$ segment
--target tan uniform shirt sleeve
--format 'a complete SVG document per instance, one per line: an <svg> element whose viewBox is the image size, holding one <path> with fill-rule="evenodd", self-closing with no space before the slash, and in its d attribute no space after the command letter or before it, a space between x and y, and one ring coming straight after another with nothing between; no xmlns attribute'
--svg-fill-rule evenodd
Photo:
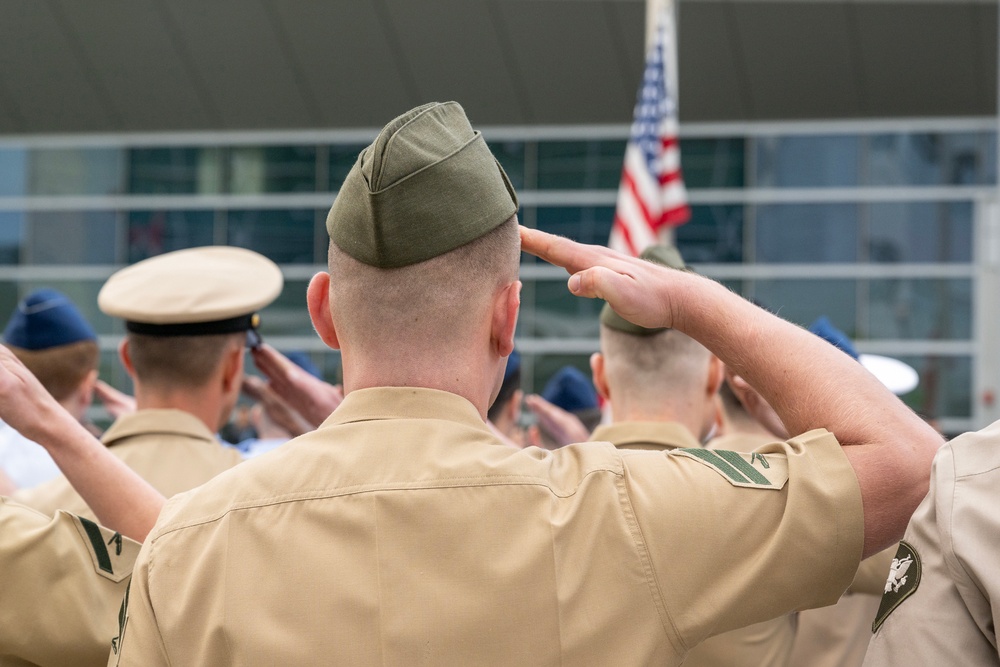
<svg viewBox="0 0 1000 667"><path fill-rule="evenodd" d="M139 549L138 544L111 531L64 512L49 517L0 497L0 575L2 582L0 601L0 664L82 667L104 664L108 650L117 634L119 613L133 563Z"/></svg>
<svg viewBox="0 0 1000 667"><path fill-rule="evenodd" d="M655 588L663 603L667 632L687 650L711 635L783 615L793 610L835 603L850 583L858 567L863 546L863 516L860 491L855 474L833 435L823 430L810 432L784 443L772 443L742 457L770 481L780 483L780 488L758 484L737 485L717 468L681 453L621 452L626 466L628 492L651 568Z"/></svg>
<svg viewBox="0 0 1000 667"><path fill-rule="evenodd" d="M134 665L146 667L153 667L170 664L163 641L159 633L149 594L149 579L151 575L149 556L151 542L147 541L146 546L140 552L136 562L126 603L127 608L125 625L118 641L107 657L107 666L114 667L121 665Z"/></svg>
<svg viewBox="0 0 1000 667"><path fill-rule="evenodd" d="M999 665L995 621L1000 615L1000 580L996 567L1000 536L1000 421L982 431L966 434L943 446L935 458L929 492L911 518L902 543L916 554L917 570L910 564L905 584L897 577L898 590L909 594L901 598L896 590L886 593L876 619L876 628L864 665L871 667L894 665ZM886 588L895 583L887 580Z"/></svg>

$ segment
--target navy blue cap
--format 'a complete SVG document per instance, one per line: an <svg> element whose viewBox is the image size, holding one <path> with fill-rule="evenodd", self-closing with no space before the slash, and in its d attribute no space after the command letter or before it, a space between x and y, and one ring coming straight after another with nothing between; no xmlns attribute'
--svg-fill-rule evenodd
<svg viewBox="0 0 1000 667"><path fill-rule="evenodd" d="M3 342L11 346L23 349L36 351L59 347L86 340L97 340L96 334L73 303L63 294L53 289L43 288L33 292L20 302L11 317L3 333Z"/></svg>
<svg viewBox="0 0 1000 667"><path fill-rule="evenodd" d="M508 357L504 373L504 380L505 382L516 372L521 368L521 357L519 352L515 348Z"/></svg>
<svg viewBox="0 0 1000 667"><path fill-rule="evenodd" d="M835 327L826 316L822 316L809 326L808 330L812 333L822 338L850 356L856 360L859 360L859 355L854 347L853 343L847 335Z"/></svg>
<svg viewBox="0 0 1000 667"><path fill-rule="evenodd" d="M599 407L597 394L589 378L577 368L572 366L565 366L555 373L544 387L542 397L549 402L569 412L575 412Z"/></svg>

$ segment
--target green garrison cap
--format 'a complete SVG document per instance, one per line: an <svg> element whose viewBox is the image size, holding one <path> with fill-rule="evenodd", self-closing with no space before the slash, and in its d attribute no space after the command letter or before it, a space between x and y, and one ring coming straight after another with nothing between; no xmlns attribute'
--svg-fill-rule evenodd
<svg viewBox="0 0 1000 667"><path fill-rule="evenodd" d="M689 270L676 247L664 244L650 246L640 254L640 258L661 265L680 270ZM626 333L641 336L646 336L658 333L666 330L666 328L657 328L649 329L634 324L626 320L616 313L606 302L600 314L600 320L602 324L612 329Z"/></svg>
<svg viewBox="0 0 1000 667"><path fill-rule="evenodd" d="M513 216L518 207L516 194L505 173L490 151L480 133L472 128L461 106L455 102L425 104L403 114L386 125L372 144L363 150L347 176L327 217L327 229L332 241L344 252L363 263L380 268L397 268L424 261L453 250L488 233Z"/></svg>

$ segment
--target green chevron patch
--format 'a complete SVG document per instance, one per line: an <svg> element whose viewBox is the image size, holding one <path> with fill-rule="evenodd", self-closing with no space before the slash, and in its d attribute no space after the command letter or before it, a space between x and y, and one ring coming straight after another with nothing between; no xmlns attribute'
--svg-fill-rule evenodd
<svg viewBox="0 0 1000 667"><path fill-rule="evenodd" d="M745 453L726 450L717 450L697 448L674 449L674 454L691 458L713 469L735 486L764 489L782 489L788 478L787 461L784 456L771 454Z"/></svg>

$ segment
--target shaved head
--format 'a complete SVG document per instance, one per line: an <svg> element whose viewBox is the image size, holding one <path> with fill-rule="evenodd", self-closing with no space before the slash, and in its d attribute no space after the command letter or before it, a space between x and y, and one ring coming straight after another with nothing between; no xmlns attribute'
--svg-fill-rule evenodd
<svg viewBox="0 0 1000 667"><path fill-rule="evenodd" d="M331 282L331 311L340 338L351 341L353 348L368 353L389 350L448 354L449 348L469 341L488 315L497 291L517 280L520 251L517 218L513 216L489 233L454 250L428 260L400 268L380 269L355 260L331 242L329 253L329 270Z"/></svg>
<svg viewBox="0 0 1000 667"><path fill-rule="evenodd" d="M606 380L613 402L625 401L634 406L647 406L651 412L664 402L676 404L684 402L704 389L711 353L697 341L676 330L668 330L645 336L629 334L601 325L601 349L604 359Z"/></svg>

